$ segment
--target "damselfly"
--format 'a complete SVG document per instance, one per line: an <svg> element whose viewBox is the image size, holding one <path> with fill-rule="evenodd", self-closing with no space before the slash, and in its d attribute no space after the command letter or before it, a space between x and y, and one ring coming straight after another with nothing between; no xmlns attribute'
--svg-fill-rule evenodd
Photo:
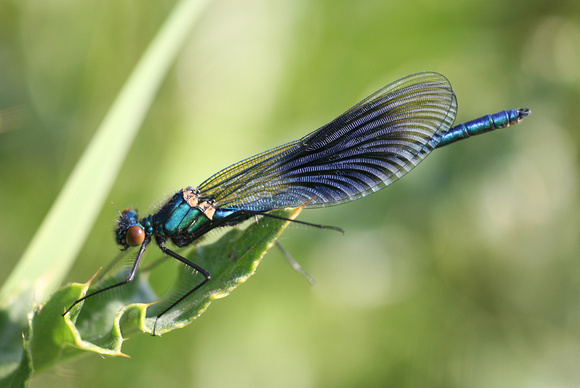
<svg viewBox="0 0 580 388"><path fill-rule="evenodd" d="M100 293L128 283L133 280L147 246L154 239L161 251L202 274L204 279L156 316L153 335L159 318L212 279L211 274L203 268L168 248L166 244L170 241L177 247L187 246L215 228L236 225L254 216L278 217L267 212L278 209L297 207L312 208L332 206L358 199L382 189L405 175L434 149L471 136L516 124L531 112L527 109L515 109L503 111L452 127L457 111L456 97L447 79L439 73L423 72L404 77L375 92L329 123L300 139L274 148L239 162L217 173L195 188L190 186L176 193L155 214L140 218L137 210L129 209L122 212L117 223L116 240L123 250L139 246L136 258L125 280L91 293L76 301L65 313L81 301Z"/></svg>

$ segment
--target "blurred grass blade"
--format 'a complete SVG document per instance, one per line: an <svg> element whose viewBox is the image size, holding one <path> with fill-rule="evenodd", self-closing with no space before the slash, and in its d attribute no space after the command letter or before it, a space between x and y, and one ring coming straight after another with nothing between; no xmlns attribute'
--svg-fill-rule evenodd
<svg viewBox="0 0 580 388"><path fill-rule="evenodd" d="M21 293L27 292L38 301L42 301L59 286L74 261L92 226L92 222L98 214L149 107L164 77L201 12L207 0L183 0L177 4L133 71L85 152L74 169L48 214L16 267L0 291L0 306L5 307Z"/></svg>

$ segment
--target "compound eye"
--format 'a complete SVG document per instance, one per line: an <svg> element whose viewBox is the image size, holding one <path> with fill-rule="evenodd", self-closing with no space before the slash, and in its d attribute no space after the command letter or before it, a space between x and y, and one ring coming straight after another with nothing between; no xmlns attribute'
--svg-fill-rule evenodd
<svg viewBox="0 0 580 388"><path fill-rule="evenodd" d="M138 225L134 225L127 230L126 237L126 241L127 245L134 247L134 246L138 246L142 244L145 238L145 233L142 227Z"/></svg>

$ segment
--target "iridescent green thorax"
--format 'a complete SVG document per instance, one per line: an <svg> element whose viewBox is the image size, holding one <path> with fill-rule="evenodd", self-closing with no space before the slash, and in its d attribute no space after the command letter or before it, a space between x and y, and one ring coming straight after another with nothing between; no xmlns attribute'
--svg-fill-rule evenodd
<svg viewBox="0 0 580 388"><path fill-rule="evenodd" d="M174 195L153 217L153 222L156 238L161 240L170 239L176 246L185 246L201 236L204 232L202 231L203 227L208 225L212 221L215 211L215 206L209 201L201 201L198 191L191 187L187 187Z"/></svg>

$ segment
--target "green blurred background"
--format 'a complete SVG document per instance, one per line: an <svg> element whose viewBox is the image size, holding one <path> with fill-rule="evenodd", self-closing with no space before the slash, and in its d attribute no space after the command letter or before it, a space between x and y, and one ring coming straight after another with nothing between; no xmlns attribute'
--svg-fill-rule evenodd
<svg viewBox="0 0 580 388"><path fill-rule="evenodd" d="M111 234L116 206L152 211L171 193L188 185L196 185L223 167L266 149L300 137L326 123L377 88L406 74L424 70L440 71L450 79L459 100L458 123L506 108L529 107L534 114L515 127L438 150L401 182L376 195L343 206L303 212L302 220L345 227L346 235L294 226L281 237L285 248L318 280L313 288L275 250L268 254L254 277L227 298L217 302L191 326L159 337L135 336L123 346L132 359L86 357L34 378L31 387L127 386L280 387L576 387L580 385L580 234L578 109L580 101L580 1L537 1L321 1L211 0L161 90L114 187L67 281L85 281L118 252ZM102 0L97 2L0 0L0 282L4 281L17 262L120 89L175 2ZM152 280L163 284L176 268L162 269Z"/></svg>

